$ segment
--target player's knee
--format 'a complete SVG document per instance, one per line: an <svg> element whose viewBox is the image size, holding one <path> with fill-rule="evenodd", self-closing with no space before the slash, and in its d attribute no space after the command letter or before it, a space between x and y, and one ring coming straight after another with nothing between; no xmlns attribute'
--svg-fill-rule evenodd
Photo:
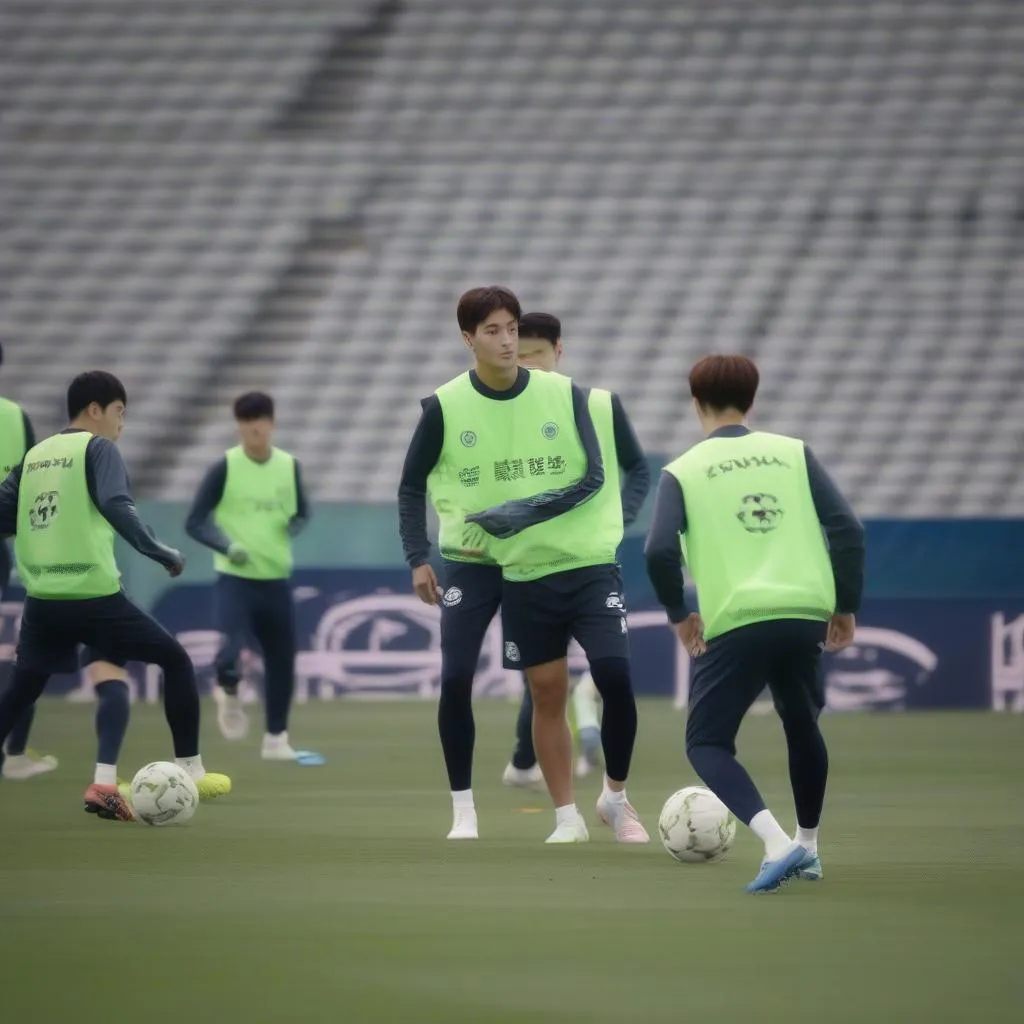
<svg viewBox="0 0 1024 1024"><path fill-rule="evenodd" d="M590 667L594 686L605 702L615 701L616 697L632 697L632 686L629 659L618 657L608 657L595 660Z"/></svg>
<svg viewBox="0 0 1024 1024"><path fill-rule="evenodd" d="M474 674L472 670L455 671L449 670L443 671L440 684L440 704L446 706L471 703Z"/></svg>
<svg viewBox="0 0 1024 1024"><path fill-rule="evenodd" d="M529 687L536 713L542 716L564 715L568 694L568 681L563 660L529 669L528 674Z"/></svg>
<svg viewBox="0 0 1024 1024"><path fill-rule="evenodd" d="M194 675L194 670L192 662L185 648L175 638L169 638L163 650L161 659L158 663L164 672L165 678L169 676Z"/></svg>

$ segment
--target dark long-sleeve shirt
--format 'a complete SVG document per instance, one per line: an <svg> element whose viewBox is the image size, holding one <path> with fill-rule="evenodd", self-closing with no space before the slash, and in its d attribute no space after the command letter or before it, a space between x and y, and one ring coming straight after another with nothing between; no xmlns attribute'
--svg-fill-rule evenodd
<svg viewBox="0 0 1024 1024"><path fill-rule="evenodd" d="M24 428L26 452L36 445L36 437L32 423L27 413L22 409L23 426Z"/></svg>
<svg viewBox="0 0 1024 1024"><path fill-rule="evenodd" d="M814 507L826 537L836 588L836 611L842 613L854 613L859 610L863 590L865 550L863 526L844 497L810 449L805 446L807 470ZM684 596L680 538L687 525L684 495L678 480L670 473L663 471L657 488L652 522L645 545L645 555L648 573L660 603L665 606L671 622L681 622L690 612ZM722 427L708 437L738 437L750 432L745 426Z"/></svg>
<svg viewBox="0 0 1024 1024"><path fill-rule="evenodd" d="M221 554L227 554L231 541L214 521L213 514L223 497L227 476L227 461L225 456L211 466L199 487L186 521L186 533L196 541ZM290 536L297 536L308 522L310 515L310 506L304 489L299 461L294 459L297 511L288 524Z"/></svg>
<svg viewBox="0 0 1024 1024"><path fill-rule="evenodd" d="M150 529L142 524L131 494L127 470L119 450L114 442L99 436L93 436L86 447L85 466L86 483L91 500L101 514L118 534L139 553L170 569L178 562L177 552L158 541ZM11 536L16 533L18 500L22 471L19 465L0 485L0 536Z"/></svg>
<svg viewBox="0 0 1024 1024"><path fill-rule="evenodd" d="M407 452L398 493L400 534L407 563L412 569L427 562L430 551L426 513L427 478L440 458L444 440L443 410L435 394L421 401L422 413ZM505 527L514 533L568 511L592 497L603 483L599 443L589 414L587 393L574 384L572 388L574 418L587 458L586 475L576 484L501 507ZM516 383L507 391L496 391L488 387L471 370L470 379L474 388L484 396L499 401L514 399L528 386L531 371L520 369ZM595 471L601 472L599 481Z"/></svg>

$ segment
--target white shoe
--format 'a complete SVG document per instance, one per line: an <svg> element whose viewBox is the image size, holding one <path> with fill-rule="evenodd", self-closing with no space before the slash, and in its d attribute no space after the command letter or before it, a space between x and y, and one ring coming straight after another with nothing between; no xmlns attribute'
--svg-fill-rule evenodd
<svg viewBox="0 0 1024 1024"><path fill-rule="evenodd" d="M286 732L277 735L265 734L263 740L261 750L261 759L271 761L294 761L296 757L296 752L288 742L288 734Z"/></svg>
<svg viewBox="0 0 1024 1024"><path fill-rule="evenodd" d="M597 802L597 813L600 821L612 827L618 842L629 844L643 844L649 842L649 836L639 819L636 811L628 801L616 802L606 799L603 792Z"/></svg>
<svg viewBox="0 0 1024 1024"><path fill-rule="evenodd" d="M447 840L475 840L479 838L477 816L475 806L453 808L453 825L447 836Z"/></svg>
<svg viewBox="0 0 1024 1024"><path fill-rule="evenodd" d="M507 787L536 789L544 787L544 777L538 763L527 769L518 769L510 762L503 771L502 782Z"/></svg>
<svg viewBox="0 0 1024 1024"><path fill-rule="evenodd" d="M42 755L28 749L24 753L17 755L5 755L2 771L2 777L9 781L17 781L26 780L35 776L53 771L58 767L58 759L51 755Z"/></svg>
<svg viewBox="0 0 1024 1024"><path fill-rule="evenodd" d="M249 734L249 717L242 705L240 697L236 694L232 695L227 693L219 686L214 686L213 691L214 700L217 707L217 724L222 737L231 741L243 739Z"/></svg>
<svg viewBox="0 0 1024 1024"><path fill-rule="evenodd" d="M589 833L584 820L581 814L577 814L573 819L557 824L555 829L546 840L546 844L561 844L584 843L589 841Z"/></svg>

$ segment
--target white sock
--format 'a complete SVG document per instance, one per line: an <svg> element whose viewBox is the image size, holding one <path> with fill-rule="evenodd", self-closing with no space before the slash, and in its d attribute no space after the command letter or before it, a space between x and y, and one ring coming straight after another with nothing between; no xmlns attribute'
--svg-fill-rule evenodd
<svg viewBox="0 0 1024 1024"><path fill-rule="evenodd" d="M813 854L817 854L818 846L818 828L805 829L798 825L795 838L798 843Z"/></svg>
<svg viewBox="0 0 1024 1024"><path fill-rule="evenodd" d="M191 777L195 781L202 779L206 773L200 754L193 757L176 758L174 762L184 769Z"/></svg>
<svg viewBox="0 0 1024 1024"><path fill-rule="evenodd" d="M769 810L765 809L757 813L750 821L749 827L765 843L765 856L767 860L777 860L793 842L781 827Z"/></svg>
<svg viewBox="0 0 1024 1024"><path fill-rule="evenodd" d="M101 785L117 785L117 773L115 765L96 763L94 775L94 784Z"/></svg>
<svg viewBox="0 0 1024 1024"><path fill-rule="evenodd" d="M556 827L568 823L574 823L579 819L580 813L574 802L573 804L565 805L555 808L556 820Z"/></svg>
<svg viewBox="0 0 1024 1024"><path fill-rule="evenodd" d="M475 809L474 797L472 789L468 789L463 791L452 791L451 794L453 809Z"/></svg>
<svg viewBox="0 0 1024 1024"><path fill-rule="evenodd" d="M610 788L607 776L603 778L602 797L607 801L613 803L624 803L626 799L625 789L617 791Z"/></svg>
<svg viewBox="0 0 1024 1024"><path fill-rule="evenodd" d="M264 733L264 743L275 746L286 746L288 743L288 735L287 731L276 734Z"/></svg>

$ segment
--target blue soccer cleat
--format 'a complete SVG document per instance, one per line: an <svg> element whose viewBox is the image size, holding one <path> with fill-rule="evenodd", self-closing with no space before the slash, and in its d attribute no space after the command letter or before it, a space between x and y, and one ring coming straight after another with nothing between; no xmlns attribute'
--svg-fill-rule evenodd
<svg viewBox="0 0 1024 1024"><path fill-rule="evenodd" d="M781 857L773 861L763 861L758 876L746 887L748 894L775 893L787 882L797 874L801 866L810 854L806 849L798 844L793 844Z"/></svg>
<svg viewBox="0 0 1024 1024"><path fill-rule="evenodd" d="M799 879L811 881L820 881L823 876L823 870L819 854L807 852L806 856L798 868L796 874Z"/></svg>

